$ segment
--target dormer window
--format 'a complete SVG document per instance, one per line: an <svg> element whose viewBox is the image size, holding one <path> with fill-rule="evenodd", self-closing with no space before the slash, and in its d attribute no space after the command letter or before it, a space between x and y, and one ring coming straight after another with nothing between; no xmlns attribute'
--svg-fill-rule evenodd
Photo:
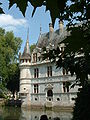
<svg viewBox="0 0 90 120"><path fill-rule="evenodd" d="M33 56L33 62L37 62L37 53L34 53Z"/></svg>

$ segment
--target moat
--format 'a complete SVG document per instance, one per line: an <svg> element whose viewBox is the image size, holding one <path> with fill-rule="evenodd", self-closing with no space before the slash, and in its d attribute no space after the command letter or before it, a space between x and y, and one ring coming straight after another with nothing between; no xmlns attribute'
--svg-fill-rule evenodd
<svg viewBox="0 0 90 120"><path fill-rule="evenodd" d="M57 117L61 119L59 120L71 120L72 116L72 113L70 112L59 112L58 110L58 112L47 110L42 111L44 110L31 110L23 109L15 107L0 107L0 120L40 120L41 115L45 114L46 116L47 114L48 120L55 120L53 119Z"/></svg>

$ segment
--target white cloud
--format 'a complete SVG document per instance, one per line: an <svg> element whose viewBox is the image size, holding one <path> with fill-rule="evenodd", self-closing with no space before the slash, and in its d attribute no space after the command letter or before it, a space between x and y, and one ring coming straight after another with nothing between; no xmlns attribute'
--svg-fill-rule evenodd
<svg viewBox="0 0 90 120"><path fill-rule="evenodd" d="M9 15L3 14L1 14L0 17L0 27L13 26L15 27L20 26L26 26L27 25L27 21L24 19L16 19L12 16L8 14Z"/></svg>
<svg viewBox="0 0 90 120"><path fill-rule="evenodd" d="M0 17L0 27L11 26L17 26L15 27L20 26L26 26L27 22L25 19L17 19L12 16L8 14L1 14Z"/></svg>
<svg viewBox="0 0 90 120"><path fill-rule="evenodd" d="M19 29L23 28L27 28L28 24L27 20L23 18L17 18L17 19L12 16L8 14L1 14L0 17L0 27L4 28L6 31L13 31L14 33L18 33L19 31Z"/></svg>

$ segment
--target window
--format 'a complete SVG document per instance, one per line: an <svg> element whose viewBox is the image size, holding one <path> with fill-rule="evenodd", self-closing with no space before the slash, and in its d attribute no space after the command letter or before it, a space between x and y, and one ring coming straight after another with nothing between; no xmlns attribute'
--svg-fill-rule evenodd
<svg viewBox="0 0 90 120"><path fill-rule="evenodd" d="M65 82L63 82L63 92L66 92L66 89Z"/></svg>
<svg viewBox="0 0 90 120"><path fill-rule="evenodd" d="M36 68L34 70L34 78L38 78L39 76L39 70L40 69Z"/></svg>
<svg viewBox="0 0 90 120"><path fill-rule="evenodd" d="M60 98L57 98L57 101L60 101Z"/></svg>
<svg viewBox="0 0 90 120"><path fill-rule="evenodd" d="M37 98L35 98L35 101L37 101Z"/></svg>
<svg viewBox="0 0 90 120"><path fill-rule="evenodd" d="M52 76L52 66L48 66L47 69L47 75L48 77Z"/></svg>
<svg viewBox="0 0 90 120"><path fill-rule="evenodd" d="M23 89L26 90L26 88Z"/></svg>
<svg viewBox="0 0 90 120"><path fill-rule="evenodd" d="M63 82L63 92L69 92L69 87L70 83L68 82Z"/></svg>
<svg viewBox="0 0 90 120"><path fill-rule="evenodd" d="M34 84L34 93L38 93L38 84Z"/></svg>
<svg viewBox="0 0 90 120"><path fill-rule="evenodd" d="M34 53L33 56L33 62L37 62L37 53Z"/></svg>

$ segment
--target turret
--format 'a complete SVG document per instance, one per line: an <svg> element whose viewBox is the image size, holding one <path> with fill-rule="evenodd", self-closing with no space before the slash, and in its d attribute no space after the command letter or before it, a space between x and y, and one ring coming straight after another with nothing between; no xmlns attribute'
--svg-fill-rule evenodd
<svg viewBox="0 0 90 120"><path fill-rule="evenodd" d="M49 40L51 40L53 35L54 29L52 23L49 23Z"/></svg>
<svg viewBox="0 0 90 120"><path fill-rule="evenodd" d="M22 63L24 63L27 62L25 63L29 62L30 64L31 60L30 50L29 43L29 30L28 30L26 43L24 49L22 56L21 54L20 57L20 62Z"/></svg>
<svg viewBox="0 0 90 120"><path fill-rule="evenodd" d="M59 34L63 33L63 27L64 29L63 25L63 21L59 20Z"/></svg>
<svg viewBox="0 0 90 120"><path fill-rule="evenodd" d="M21 54L19 55L20 59L19 67L20 69L20 91L19 91L21 99L22 99L28 96L28 95L30 91L30 87L31 89L30 84L30 80L31 76L30 72L31 58L29 44L29 30L28 30L26 43L24 49L22 56Z"/></svg>

